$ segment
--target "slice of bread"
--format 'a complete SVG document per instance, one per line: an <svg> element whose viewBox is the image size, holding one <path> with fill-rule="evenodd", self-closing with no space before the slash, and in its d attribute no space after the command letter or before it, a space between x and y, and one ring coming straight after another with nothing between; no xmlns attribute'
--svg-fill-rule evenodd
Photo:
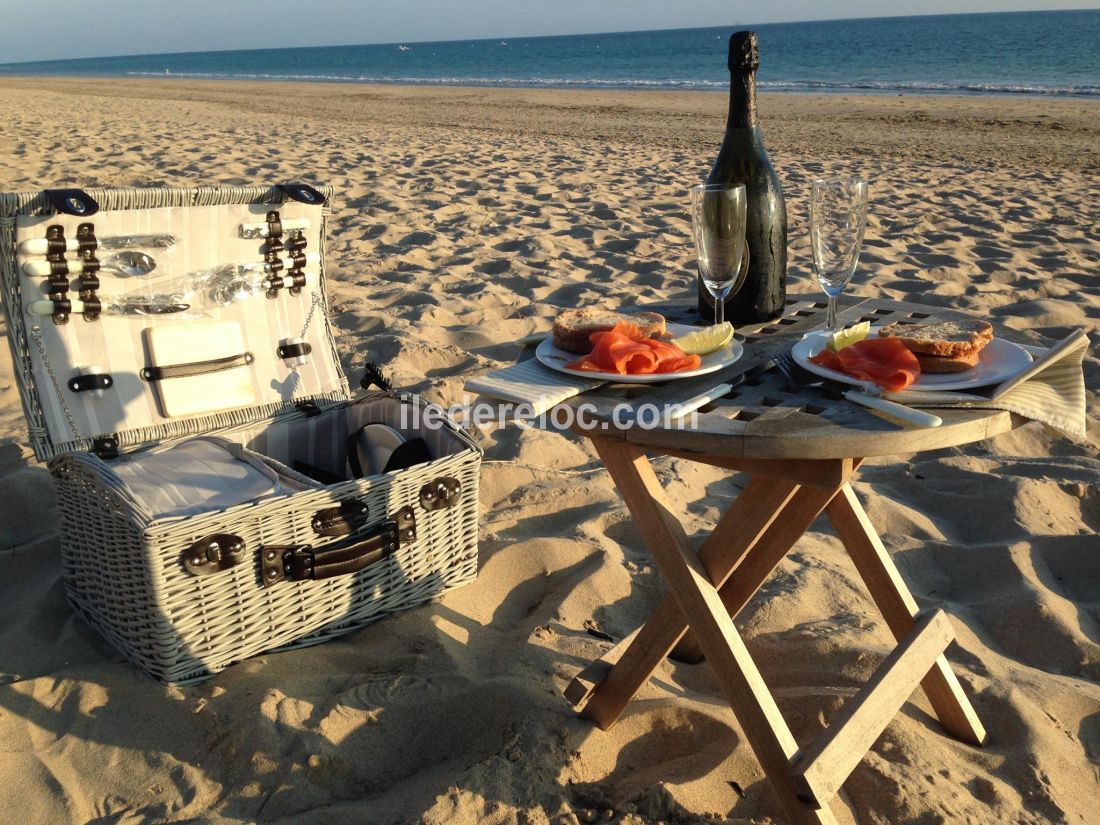
<svg viewBox="0 0 1100 825"><path fill-rule="evenodd" d="M965 359L975 356L992 340L992 326L983 320L966 319L923 324L895 323L879 330L879 337L898 337L913 354Z"/></svg>
<svg viewBox="0 0 1100 825"><path fill-rule="evenodd" d="M666 323L664 317L655 312L625 313L594 309L570 309L560 313L555 320L553 327L553 341L555 346L566 351L579 354L587 354L593 349L589 337L592 333L611 330L618 322L623 321L636 325L648 338L661 338L666 332Z"/></svg>
<svg viewBox="0 0 1100 825"><path fill-rule="evenodd" d="M972 368L977 365L980 359L980 350L959 356L940 356L921 353L914 353L921 367L922 373L933 374L952 373L963 372Z"/></svg>

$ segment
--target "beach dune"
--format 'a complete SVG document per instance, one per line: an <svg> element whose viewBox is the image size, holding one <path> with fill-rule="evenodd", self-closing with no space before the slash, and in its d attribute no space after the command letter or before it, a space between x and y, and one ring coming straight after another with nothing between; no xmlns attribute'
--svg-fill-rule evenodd
<svg viewBox="0 0 1100 825"><path fill-rule="evenodd" d="M127 664L64 604L54 503L47 473L30 455L11 363L5 354L0 368L0 821L23 823L523 823L783 822L781 811L707 667L665 663L616 727L605 733L573 714L560 692L581 667L645 620L664 588L613 486L590 446L575 437L517 428L485 432L479 581L440 600L320 647L257 657L194 687L164 687ZM459 402L468 377L516 360L516 338L547 328L559 307L694 300L694 271L686 190L705 175L722 135L726 99L707 93L578 92L180 81L1 78L0 180L4 189L311 181L337 187L327 255L333 321L345 370L354 380L367 360L380 363L394 384L447 405ZM1088 444L1075 444L1033 424L987 443L867 462L855 488L919 602L947 610L960 640L947 654L990 734L988 747L973 749L944 735L918 691L856 769L834 807L843 821L865 823L1094 823L1100 754L1100 430L1097 419L1100 364L1094 352L1085 359L1090 418ZM788 194L792 293L812 293L806 194L815 175L859 171L872 179L872 205L863 256L850 291L966 310L1039 344L1100 320L1100 103L1089 99L764 96L760 106L768 146ZM819 522L738 620L747 644L799 742L811 740L870 675L893 641L828 524ZM714 468L661 458L656 470L691 532L706 533L743 481Z"/></svg>

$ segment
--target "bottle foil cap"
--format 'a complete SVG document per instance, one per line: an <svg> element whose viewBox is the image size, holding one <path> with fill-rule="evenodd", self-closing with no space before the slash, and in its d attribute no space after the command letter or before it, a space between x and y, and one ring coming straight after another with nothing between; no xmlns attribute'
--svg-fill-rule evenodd
<svg viewBox="0 0 1100 825"><path fill-rule="evenodd" d="M756 71L759 67L759 55L757 34L752 31L740 31L731 35L729 44L728 67L730 71Z"/></svg>

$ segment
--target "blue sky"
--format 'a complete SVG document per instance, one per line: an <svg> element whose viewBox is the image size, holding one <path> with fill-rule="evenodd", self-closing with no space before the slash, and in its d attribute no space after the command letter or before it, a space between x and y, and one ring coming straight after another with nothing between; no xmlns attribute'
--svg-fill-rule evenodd
<svg viewBox="0 0 1100 825"><path fill-rule="evenodd" d="M0 62L209 50L511 37L723 25L890 15L1098 8L1096 0L893 0L889 4L878 0L770 0L763 4L712 0L411 0L51 0L43 2L0 0Z"/></svg>

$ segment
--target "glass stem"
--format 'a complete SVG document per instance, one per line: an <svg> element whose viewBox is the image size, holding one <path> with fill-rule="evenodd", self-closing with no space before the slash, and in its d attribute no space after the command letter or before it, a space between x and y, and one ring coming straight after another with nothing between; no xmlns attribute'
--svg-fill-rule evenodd
<svg viewBox="0 0 1100 825"><path fill-rule="evenodd" d="M715 299L715 326L724 322L724 299L717 297Z"/></svg>
<svg viewBox="0 0 1100 825"><path fill-rule="evenodd" d="M838 327L837 309L838 297L827 293L827 325L828 329L835 331Z"/></svg>

